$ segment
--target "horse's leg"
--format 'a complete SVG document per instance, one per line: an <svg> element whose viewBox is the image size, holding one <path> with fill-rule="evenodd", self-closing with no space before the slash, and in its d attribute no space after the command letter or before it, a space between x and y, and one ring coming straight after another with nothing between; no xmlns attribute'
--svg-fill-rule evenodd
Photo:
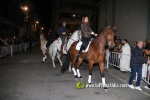
<svg viewBox="0 0 150 100"><path fill-rule="evenodd" d="M42 63L46 62L45 61L45 50L42 50L43 55L43 59Z"/></svg>
<svg viewBox="0 0 150 100"><path fill-rule="evenodd" d="M54 62L57 51L53 50L53 52L51 58L52 56L51 60L52 58L53 68L57 68L56 67Z"/></svg>
<svg viewBox="0 0 150 100"><path fill-rule="evenodd" d="M82 77L80 73L79 68L81 64L83 61L84 60L80 58L78 59L77 68L77 72L78 78L82 79Z"/></svg>
<svg viewBox="0 0 150 100"><path fill-rule="evenodd" d="M104 62L100 62L99 65L100 72L102 79L102 83L104 87L104 89L107 89L107 87L105 87L106 85L104 74Z"/></svg>
<svg viewBox="0 0 150 100"><path fill-rule="evenodd" d="M45 62L47 60L46 51L45 49Z"/></svg>
<svg viewBox="0 0 150 100"><path fill-rule="evenodd" d="M91 80L93 67L93 63L89 62L89 73L88 80L88 84L91 84Z"/></svg>
<svg viewBox="0 0 150 100"><path fill-rule="evenodd" d="M60 53L57 52L57 57L60 63L60 66L62 66L62 62L60 58L61 57Z"/></svg>
<svg viewBox="0 0 150 100"><path fill-rule="evenodd" d="M69 72L72 73L71 66L71 62L69 65Z"/></svg>
<svg viewBox="0 0 150 100"><path fill-rule="evenodd" d="M75 80L77 80L78 76L77 77L77 73L74 67L76 60L75 56L72 60L71 64L72 72L73 70Z"/></svg>

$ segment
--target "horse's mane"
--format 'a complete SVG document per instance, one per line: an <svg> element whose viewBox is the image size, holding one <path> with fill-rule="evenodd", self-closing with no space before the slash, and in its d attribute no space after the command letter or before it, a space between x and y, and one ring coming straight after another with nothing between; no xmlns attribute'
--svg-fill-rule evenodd
<svg viewBox="0 0 150 100"><path fill-rule="evenodd" d="M105 29L106 31L106 27L102 28L98 33L99 34L101 34Z"/></svg>
<svg viewBox="0 0 150 100"><path fill-rule="evenodd" d="M112 29L114 31L116 30L114 28L110 28L110 26L106 27L104 27L97 33L100 34L107 29Z"/></svg>
<svg viewBox="0 0 150 100"><path fill-rule="evenodd" d="M99 32L100 33L106 28L102 28Z"/></svg>

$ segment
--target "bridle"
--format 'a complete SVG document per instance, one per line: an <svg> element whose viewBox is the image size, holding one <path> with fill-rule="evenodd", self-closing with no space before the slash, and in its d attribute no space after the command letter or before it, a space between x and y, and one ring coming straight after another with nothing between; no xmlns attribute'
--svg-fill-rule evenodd
<svg viewBox="0 0 150 100"><path fill-rule="evenodd" d="M114 41L114 38L108 39L108 35L109 35L107 32L106 37L107 35L106 42L107 43L102 42L99 38L98 41L104 45L108 46L108 42L110 41Z"/></svg>
<svg viewBox="0 0 150 100"><path fill-rule="evenodd" d="M81 40L80 36L81 38L81 34L79 34L79 29L78 32L78 36L79 40ZM71 38L68 38L74 41L77 41Z"/></svg>

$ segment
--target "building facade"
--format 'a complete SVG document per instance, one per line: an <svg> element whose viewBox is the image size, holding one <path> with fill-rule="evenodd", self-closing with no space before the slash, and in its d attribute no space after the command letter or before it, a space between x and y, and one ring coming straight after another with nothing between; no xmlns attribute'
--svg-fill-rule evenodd
<svg viewBox="0 0 150 100"><path fill-rule="evenodd" d="M99 18L98 16L99 21L98 25L100 31L100 28L107 26L113 26L117 27L117 31L116 35L120 37L121 38L125 38L129 40L129 41L148 40L150 39L150 1L148 0L103 0L98 4L99 10Z"/></svg>
<svg viewBox="0 0 150 100"><path fill-rule="evenodd" d="M31 2L29 2L25 0L1 0L0 7L0 37L4 38L9 37L23 38L36 37L38 31L37 29L38 25L36 25L35 20L36 22L35 16L33 3ZM28 10L26 11L20 8L24 7L22 6L27 6L28 8Z"/></svg>

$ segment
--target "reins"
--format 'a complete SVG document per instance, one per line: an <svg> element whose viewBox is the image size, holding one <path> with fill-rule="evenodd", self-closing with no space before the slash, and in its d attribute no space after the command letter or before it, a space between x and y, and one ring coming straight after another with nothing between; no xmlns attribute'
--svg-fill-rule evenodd
<svg viewBox="0 0 150 100"><path fill-rule="evenodd" d="M113 39L115 38L108 39L107 37L106 41L107 39L106 43L102 42L99 38L98 41L104 45L108 46L108 43L107 42L115 40ZM108 35L108 34L107 33L107 35Z"/></svg>

